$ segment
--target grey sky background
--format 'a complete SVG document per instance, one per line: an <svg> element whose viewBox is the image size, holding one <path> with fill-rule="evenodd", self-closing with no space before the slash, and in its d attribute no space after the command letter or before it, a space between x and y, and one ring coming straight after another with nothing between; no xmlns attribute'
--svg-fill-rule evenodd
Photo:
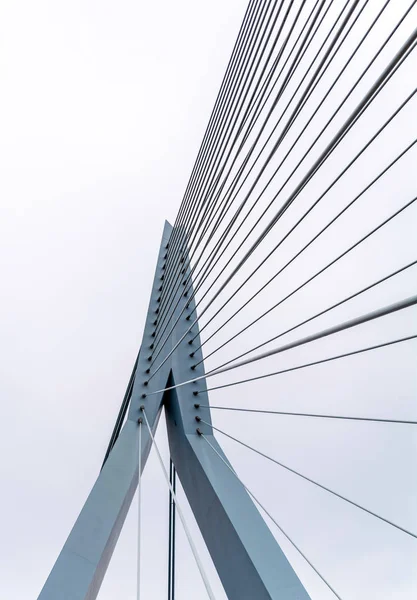
<svg viewBox="0 0 417 600"><path fill-rule="evenodd" d="M1 443L0 600L36 598L96 478L141 339L164 218L173 223L246 7L246 1L212 2L31 2L3 0L0 9L0 204L1 316L0 323L2 439ZM416 592L417 542L218 435L218 439L242 478L345 599L410 600ZM213 411L214 424L407 528L417 531L416 435L412 426L322 421ZM409 343L328 365L211 393L211 404L411 419L416 420L416 342ZM215 367L416 258L415 228L417 209L412 207L328 273L206 361L208 369ZM204 347L207 354L417 194L414 150L302 257ZM362 159L222 313L226 319L416 136L416 103L414 99ZM229 287L234 290L415 86L416 61L413 55L292 207ZM209 380L215 386L417 332L416 309L411 309L315 344ZM153 452L144 474L142 598L165 599L167 551L167 489ZM286 342L414 294L416 268L284 338ZM129 514L98 599L135 599L136 500ZM395 0L309 131L298 152L299 157L410 3ZM416 24L416 8L326 134L320 149L335 133ZM178 526L177 599L205 598L205 592L182 530ZM272 530L314 600L334 597L272 524ZM314 97L319 99L383 2L372 1ZM218 598L226 598L187 504L185 510ZM232 249L250 247L245 226L209 281L227 276ZM254 213L251 225L296 164L290 161ZM168 460L163 418L156 437ZM287 150L304 123L302 115L282 151ZM300 173L284 189L283 200L299 180ZM208 336L223 321L220 317L205 329ZM203 325L220 304L220 300L202 319ZM256 232L278 209L275 204ZM333 15L344 5L336 0Z"/></svg>

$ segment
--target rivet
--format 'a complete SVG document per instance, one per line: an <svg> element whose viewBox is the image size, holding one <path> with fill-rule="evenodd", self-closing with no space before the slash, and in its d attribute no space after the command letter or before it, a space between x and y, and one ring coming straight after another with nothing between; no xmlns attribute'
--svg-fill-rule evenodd
<svg viewBox="0 0 417 600"><path fill-rule="evenodd" d="M193 391L193 395L196 396L200 393L197 391Z"/></svg>
<svg viewBox="0 0 417 600"><path fill-rule="evenodd" d="M145 410L145 406L143 405L141 405L140 408L141 411L144 411Z"/></svg>
<svg viewBox="0 0 417 600"><path fill-rule="evenodd" d="M154 344L152 343L149 348L152 350L154 348Z"/></svg>
<svg viewBox="0 0 417 600"><path fill-rule="evenodd" d="M199 416L195 416L195 420L198 422L202 421L201 420L201 417Z"/></svg>
<svg viewBox="0 0 417 600"><path fill-rule="evenodd" d="M141 396L142 399L146 398L146 394L144 392Z"/></svg>
<svg viewBox="0 0 417 600"><path fill-rule="evenodd" d="M197 410L200 406L200 404L199 403L195 403L194 406Z"/></svg>
<svg viewBox="0 0 417 600"><path fill-rule="evenodd" d="M159 309L158 307L155 311L156 315L157 314L159 313Z"/></svg>
<svg viewBox="0 0 417 600"><path fill-rule="evenodd" d="M189 354L189 357L193 358L195 353L193 352Z"/></svg>
<svg viewBox="0 0 417 600"><path fill-rule="evenodd" d="M155 321L153 323L154 326L156 326L158 322L156 318Z"/></svg>
<svg viewBox="0 0 417 600"><path fill-rule="evenodd" d="M149 383L146 379L146 381L144 381L143 385L146 386L148 386L148 382Z"/></svg>
<svg viewBox="0 0 417 600"><path fill-rule="evenodd" d="M196 366L197 365L192 365L191 368L193 370L195 370Z"/></svg>
<svg viewBox="0 0 417 600"><path fill-rule="evenodd" d="M201 430L198 428L196 428L196 430L197 434L201 436L202 434Z"/></svg>
<svg viewBox="0 0 417 600"><path fill-rule="evenodd" d="M150 362L152 359L152 355L150 355L147 360Z"/></svg>
<svg viewBox="0 0 417 600"><path fill-rule="evenodd" d="M151 337L155 337L155 330L151 335Z"/></svg>
<svg viewBox="0 0 417 600"><path fill-rule="evenodd" d="M137 422L139 423L137 424L142 424L143 423L143 419L140 417Z"/></svg>

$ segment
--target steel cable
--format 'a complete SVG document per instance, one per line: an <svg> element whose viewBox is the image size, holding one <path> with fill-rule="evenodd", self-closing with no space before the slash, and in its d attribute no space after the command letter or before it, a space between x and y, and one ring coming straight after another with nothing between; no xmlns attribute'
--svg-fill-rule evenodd
<svg viewBox="0 0 417 600"><path fill-rule="evenodd" d="M236 106L232 109L234 102L234 98L230 108L233 114L228 113L222 119L223 123L221 132L222 136L225 128L227 129L222 140L226 139L226 142L222 141L219 148L220 138L213 148L211 166L208 175L208 179L199 194L201 199L197 201L200 207L196 214L196 219L198 218L204 205L202 203L206 194L206 188L210 181L214 169L220 164L236 122L239 116L239 111L235 121L233 121L236 112L245 100L247 91L242 101L241 97L244 90L258 51L260 46L256 44L251 44L254 35L256 41L259 36L267 13L272 0L270 0L266 6L265 4L266 9L262 17L262 8L260 21L256 25L254 30L251 32L247 47L243 56L242 63L239 68L237 77L238 77L232 89L232 99L237 95ZM238 94L238 89L235 90L236 84L238 87L243 79L242 88ZM198 223L196 231L197 232L202 223ZM224 143L225 145L221 153L220 150ZM205 212L200 220L204 219ZM271 12L268 22L272 16ZM193 243L191 238L190 244ZM246 77L244 77L246 70ZM255 29L259 27L259 30Z"/></svg>
<svg viewBox="0 0 417 600"><path fill-rule="evenodd" d="M220 429L205 421L199 417L197 421L209 426L216 431L241 445L292 473L311 483L337 497L352 505L373 516L399 530L417 539L417 535L401 526L387 519L341 494L324 485L281 462L275 459L246 443Z"/></svg>
<svg viewBox="0 0 417 600"><path fill-rule="evenodd" d="M410 424L417 425L417 421L409 420L388 419L369 417L363 417L339 415L334 415L311 413L306 413L282 411L266 410L241 408L224 406L208 405L196 403L194 405L195 408L207 408L211 410L214 409L229 411L244 412L244 413L269 414L289 416L296 416L317 418L324 419L332 419L345 420L362 421L377 422L399 424Z"/></svg>
<svg viewBox="0 0 417 600"><path fill-rule="evenodd" d="M277 168L275 174L278 172L309 125L343 73L383 12L391 0L387 0L375 19L343 67L314 111ZM370 63L334 113L320 133L321 135L341 108L364 75L400 24L414 4L416 0L414 0L412 5L406 13ZM305 105L339 49L345 40L350 31L363 10L364 6L359 13L337 48L334 52L328 63L306 98L298 114ZM207 263L212 259L211 256L207 258L200 271L205 268L206 269L202 276L205 280L210 274L225 252L234 238L230 238L228 242L214 264L210 268L210 264L206 267ZM233 237L237 234L257 204L265 190L265 188L255 201L233 235ZM236 219L234 215L233 220L229 225L227 231L223 233L221 238L218 243L221 247L227 237ZM278 193L274 197L255 224L251 229L250 234L270 207L277 196L284 186L282 186ZM321 136L317 136L313 143L303 157L299 162L291 175L292 175ZM235 199L241 187L240 187L233 198ZM236 252L232 255L231 260L235 256ZM257 159L260 157L259 152ZM200 281L198 285L200 288ZM289 181L287 180L284 185Z"/></svg>
<svg viewBox="0 0 417 600"><path fill-rule="evenodd" d="M307 557L272 516L270 513L256 497L242 481L232 467L225 460L204 434L200 432L200 435L211 448L234 475L248 493L259 506L271 520L285 537L299 553L320 578L325 584L339 600L342 600L335 590Z"/></svg>
<svg viewBox="0 0 417 600"><path fill-rule="evenodd" d="M195 265L193 267L185 283L186 283L190 280L192 275L198 264L198 260ZM285 80L283 85L279 94L279 98L289 81L288 76L286 80ZM256 144L257 143L254 143L250 151L248 156L245 159L245 165ZM271 110L268 115L264 124L264 127L266 122L269 118L272 113ZM236 183L237 181L237 176L235 176L234 181L233 179L232 185ZM157 340L156 344L155 342L155 347L157 347L160 341L161 340ZM294 68L290 73L290 79L294 71ZM312 62L313 63L316 59L319 53L317 53L316 56ZM261 153L259 153L257 158L256 161L258 159ZM229 193L231 188L229 186L229 191L226 193ZM207 243L204 249L203 247L203 252L206 247L207 247ZM177 288L177 290L179 289L180 285L180 283ZM308 39L308 35L307 34L306 39L307 40ZM190 260L192 259L192 255L189 259ZM252 165L251 169L252 169L254 165ZM235 218L233 219L237 218L237 214ZM171 309L171 313L173 312ZM328 35L326 38L327 39ZM203 267L204 269L204 264ZM164 330L165 331L166 327Z"/></svg>
<svg viewBox="0 0 417 600"><path fill-rule="evenodd" d="M206 208L206 212L202 215L201 219L201 223L199 227L203 224L204 220L209 219L212 213L210 211L214 209L222 189L221 187L220 189L214 198L215 199L211 198L211 202ZM184 257L184 253L177 264L176 279L178 279L181 273L181 265ZM240 130L238 132L235 136L228 154L226 158L226 163L230 155L232 150L236 143ZM232 127L229 134L228 141L233 132L234 127L237 122L240 115L238 114ZM189 246L187 252L189 252L191 247L195 240L192 236L189 242ZM217 161L219 164L224 154L226 147ZM242 101L241 106L245 99L249 90L248 88ZM221 175L222 171L221 171L216 180L215 185L217 185L218 180ZM198 239L197 245L194 251L196 250L201 240L201 235L199 241ZM278 37L281 31L282 27L281 27L276 37ZM174 288L172 288L170 297L172 297ZM155 346L159 345L158 344L158 340L155 341ZM225 168L226 164L225 162L223 169ZM182 283L180 281L177 287ZM290 3L289 9L292 5ZM199 230L197 228L196 232ZM166 304L170 301L168 300Z"/></svg>
<svg viewBox="0 0 417 600"><path fill-rule="evenodd" d="M210 392L215 390L227 388L275 376L292 372L309 367L314 366L357 355L374 350L383 348L415 339L417 339L417 334L408 336L370 346L356 350L329 357L273 372L233 382L207 388L201 390L197 390L197 395L201 392ZM212 375L206 375L198 377L158 390L146 394L146 396L150 396L181 387L189 384L193 384L200 380ZM217 373L211 374L216 375Z"/></svg>
<svg viewBox="0 0 417 600"><path fill-rule="evenodd" d="M410 37L369 91L345 123L345 124L334 137L332 141L321 154L312 167L272 220L252 245L245 255L231 273L226 279L200 314L200 318L204 314L233 278L276 223L285 211L295 199L303 188L317 171L319 166L323 163L337 146L340 140L340 135L344 136L345 125L348 125L348 131L354 123L363 114L362 109L366 110L367 101L373 96L375 91L379 88L379 84L385 80L385 76L391 72L395 64L398 69L402 62L397 65L397 57L402 57L402 61L406 59L414 48L415 44L413 45L417 36L417 29L413 33ZM155 370L151 377L155 374L164 363L183 340L188 332L196 323L198 319L194 319L188 330L174 346L173 348ZM407 102L408 102L417 90L415 90L404 102L398 110ZM350 166L355 161L351 161ZM342 173L346 172L346 168ZM153 361L155 362L156 355Z"/></svg>
<svg viewBox="0 0 417 600"><path fill-rule="evenodd" d="M249 257L277 221L301 191L322 164L330 155L357 120L363 113L375 97L375 92L378 94L381 88L381 84L385 85L415 47L414 43L416 35L416 30L413 33L371 88L368 93L333 139L324 152L309 171L271 222L244 257L222 285L201 314L203 314L219 295ZM191 327L196 323L194 322Z"/></svg>
<svg viewBox="0 0 417 600"><path fill-rule="evenodd" d="M244 308L255 298L290 265L344 214L386 173L417 143L417 138L405 149L366 186L340 211L314 236L262 286L241 306L204 341L197 348L193 350L193 353L200 348L211 339ZM259 317L246 326L224 343L206 356L207 358L222 348L245 331L264 316L277 307L282 302L279 302ZM299 220L287 235L293 231L300 221ZM337 258L336 262L345 255L344 254ZM190 340L191 344L195 338ZM335 263L331 262L329 266Z"/></svg>
<svg viewBox="0 0 417 600"><path fill-rule="evenodd" d="M369 105L375 98L377 94L381 91L398 69L404 61L410 54L415 48L415 43L406 54L401 61L386 80L379 90L377 91L375 96L371 98L369 104L363 108L362 112L357 116L357 118L346 131L331 151L332 153L334 150L350 129L354 125L356 121L363 113ZM273 198L267 207L260 216L252 227L248 235L252 233L274 201L285 186L305 157L320 137L323 131L322 130L296 167L289 176L281 187L279 191L275 194ZM260 194L264 194L263 193L271 181L281 167L284 161L282 161L269 181ZM218 278L216 278L212 283L208 289L200 299L197 304L201 303L201 302L216 282ZM298 196L309 180L315 173L313 173L297 193L291 202ZM281 213L278 218L280 218L287 209L289 205L288 205L283 208ZM235 251L228 261L232 260L237 253L237 251ZM325 160L329 157L327 157L323 160Z"/></svg>

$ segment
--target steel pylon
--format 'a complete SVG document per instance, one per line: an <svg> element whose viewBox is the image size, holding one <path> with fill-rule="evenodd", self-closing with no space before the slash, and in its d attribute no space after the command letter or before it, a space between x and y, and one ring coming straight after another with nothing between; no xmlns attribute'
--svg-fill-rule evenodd
<svg viewBox="0 0 417 600"><path fill-rule="evenodd" d="M170 454L179 478L229 600L309 600L309 596L244 487L227 466L228 460L214 436L211 426L195 422L196 415L211 424L210 408L196 408L194 392L198 391L200 404L208 407L209 401L204 378L181 387L153 394L151 393L196 377L204 376L204 363L200 363L193 372L191 366L202 359L201 349L196 349L192 360L188 340L197 336L193 347L199 348L198 323L193 326L192 336L184 339L147 385L149 367L162 285L173 285L164 277L168 246L172 227L166 221L159 252L143 338L130 387L128 411L125 420L120 416L102 469L37 600L92 600L96 598L138 484L139 429L140 407L144 404L151 429L155 432L163 408L166 415ZM192 293L185 297L181 287L173 296L172 306L178 303L167 330L175 324L160 355L158 366L186 333L190 323L186 318L187 314L196 314ZM142 427L141 465L144 469L151 447L151 440L146 427ZM223 463L197 432L197 426L227 463ZM187 303L188 307L176 324L176 320ZM184 275L190 272L187 265Z"/></svg>

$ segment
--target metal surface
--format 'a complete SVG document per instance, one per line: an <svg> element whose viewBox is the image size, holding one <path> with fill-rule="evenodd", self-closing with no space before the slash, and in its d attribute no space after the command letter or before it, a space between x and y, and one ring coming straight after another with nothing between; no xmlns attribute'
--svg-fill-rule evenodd
<svg viewBox="0 0 417 600"><path fill-rule="evenodd" d="M168 544L168 600L175 600L175 531L176 509L171 490L169 492L169 522L168 531L169 535ZM171 458L170 461L170 483L172 486L174 493L176 492L176 471Z"/></svg>
<svg viewBox="0 0 417 600"><path fill-rule="evenodd" d="M93 488L39 596L39 600L92 600L96 598L138 482L139 428L140 407L144 405L151 429L155 432L163 405L165 405L170 451L172 460L229 600L309 600L308 595L244 487L227 467L228 461L213 435L209 408L200 408L198 412L206 422L202 427L203 432L224 459L221 463L196 431L194 399L193 391L199 391L200 400L209 406L205 380L176 389L155 394L155 390L162 389L189 376L192 362L186 341L178 346L152 381L148 383L148 369L155 329L155 316L157 310L167 244L172 227L166 222L163 235L141 348L131 394L127 419L120 432ZM163 351L163 356L168 355L188 329L188 322L184 318L179 321ZM150 434L142 427L142 471L145 465L151 446ZM204 367L201 363L196 370L196 375L204 375ZM190 302L187 311L194 311L194 304ZM177 306L182 311L185 299ZM196 324L192 333L198 333Z"/></svg>

